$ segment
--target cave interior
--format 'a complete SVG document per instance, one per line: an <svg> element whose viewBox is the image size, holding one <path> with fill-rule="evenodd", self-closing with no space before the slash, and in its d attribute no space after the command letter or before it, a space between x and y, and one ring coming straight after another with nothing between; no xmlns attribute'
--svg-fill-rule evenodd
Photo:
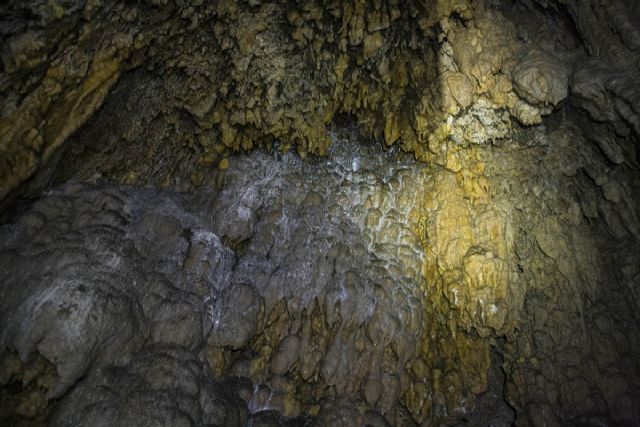
<svg viewBox="0 0 640 427"><path fill-rule="evenodd" d="M15 426L640 426L640 8L626 0L1 0L0 9L0 424Z"/></svg>

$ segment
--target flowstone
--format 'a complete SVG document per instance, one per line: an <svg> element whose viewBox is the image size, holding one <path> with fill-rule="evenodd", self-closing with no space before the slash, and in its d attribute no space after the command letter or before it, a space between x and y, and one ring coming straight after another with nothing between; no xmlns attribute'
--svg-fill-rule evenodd
<svg viewBox="0 0 640 427"><path fill-rule="evenodd" d="M200 185L183 190L72 181L51 190L0 230L2 373L3 421L62 424L267 425L407 425L512 423L533 425L637 419L639 337L636 330L620 326L639 322L633 309L638 303L636 284L637 212L622 168L607 171L604 157L566 155L582 137L577 127L562 121L552 131L534 127L493 146L475 146L457 151L458 171L421 164L406 154L371 143L359 143L355 129L336 130L328 157L304 159L294 153L258 151L231 157L206 173ZM619 237L613 242L604 238L608 233ZM620 265L619 273L604 266Z"/></svg>
<svg viewBox="0 0 640 427"><path fill-rule="evenodd" d="M231 159L229 169L211 174L210 179L222 188L204 186L192 193L70 183L49 193L12 224L2 226L2 347L16 350L22 361L37 353L56 366L56 380L47 390L47 399L57 398L50 420L55 424L98 422L108 424L151 423L154 418L170 424L243 425L248 415L271 409L289 419L334 410L324 401L354 397L360 402L353 416L362 418L367 410L392 415L408 385L404 365L416 356L423 336L423 302L420 287L424 255L416 234L420 196L428 177L425 166L374 146L343 142L326 159L306 162L294 154L276 155L259 152ZM231 375L250 379L248 389L241 384L231 390L219 384ZM176 401L165 400L174 393L181 397ZM148 405L161 405L159 414Z"/></svg>

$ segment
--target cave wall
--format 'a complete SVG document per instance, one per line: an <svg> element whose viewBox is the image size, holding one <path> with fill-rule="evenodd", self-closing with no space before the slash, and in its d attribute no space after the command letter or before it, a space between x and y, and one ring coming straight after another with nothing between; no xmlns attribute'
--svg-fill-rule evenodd
<svg viewBox="0 0 640 427"><path fill-rule="evenodd" d="M293 148L301 158L327 155L332 141L331 125L347 116L364 137L402 148L429 168L430 179L409 189L390 184L365 203L365 226L399 214L384 198L414 203L401 219L416 237L409 247L420 247L420 275L398 300L375 294L382 310L372 317L356 315L363 306L334 308L339 298L327 290L303 304L292 304L302 290L273 296L274 289L228 290L220 296L230 305L241 304L253 318L230 312L226 328L249 328L239 337L222 328L166 342L155 303L143 298L120 281L134 315L123 315L130 331L123 363L107 351L92 357L90 343L76 360L62 358L64 325L43 332L48 340L40 347L38 334L21 339L16 303L28 297L5 290L3 346L17 350L23 359L35 351L46 357L31 362L42 373L45 395L40 404L65 393L78 377L98 366L129 364L127 373L112 373L109 386L116 389L126 376L144 377L145 363L129 361L169 357L192 367L193 375L221 378L230 371L279 391L278 412L291 416L312 415L329 426L342 416L359 422L372 410L394 425L454 423L494 409L480 397L494 392L514 409L518 425L636 422L640 400L638 254L640 248L638 163L640 35L637 12L622 1L510 1L194 2L7 2L2 7L2 113L0 121L0 198L39 194L40 190L72 179L97 183L97 190L72 187L33 209L3 246L6 284L48 286L23 273L17 259L39 251L20 243L32 234L40 236L35 245L51 249L71 229L90 240L82 214L99 198L100 185L145 184L187 192L229 186L226 176L250 182L250 167L234 172L231 153L266 148L286 153ZM258 219L271 215L260 205L243 206L229 189L213 227L205 221L194 226L221 237L215 250L241 258L256 248L276 222L237 223L238 203ZM92 406L80 396L105 378L93 376L55 410L60 423L77 407ZM121 250L133 260L150 258L150 269L175 286L176 279L157 265L159 255L128 244ZM164 223L189 223L189 207L153 222L145 231L162 237ZM234 396L217 397L232 424L247 418ZM155 291L163 297L176 291L181 305L195 306L207 293L183 294L168 287ZM96 220L118 229L118 237L138 224L108 216ZM206 347L206 355L195 362L190 354L165 350L164 346ZM381 320L399 300L408 313L394 325ZM115 212L143 196L116 189ZM110 267L109 257L92 247L98 270ZM382 242L398 236L392 225L374 237ZM352 299L366 298L371 289L354 285ZM307 346L296 360L284 357L302 342ZM216 392L209 377L198 400ZM175 241L196 245L198 238L176 234ZM12 354L13 376L25 369ZM66 277L67 272L53 266L47 275ZM109 325L120 314L106 311L104 325ZM411 256L398 252L402 271ZM358 259L350 249L337 258ZM52 361L60 378L50 380ZM301 164L301 176L313 169ZM114 351L109 340L99 345ZM157 347L144 347L150 338Z"/></svg>

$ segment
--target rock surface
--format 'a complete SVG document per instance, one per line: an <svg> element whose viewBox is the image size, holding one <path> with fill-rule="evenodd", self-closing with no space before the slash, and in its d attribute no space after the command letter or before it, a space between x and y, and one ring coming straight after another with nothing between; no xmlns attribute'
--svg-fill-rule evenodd
<svg viewBox="0 0 640 427"><path fill-rule="evenodd" d="M0 5L0 373L0 424L19 425L424 425L636 425L640 419L640 221L639 120L640 15L623 0L443 1L221 1L9 0Z"/></svg>
<svg viewBox="0 0 640 427"><path fill-rule="evenodd" d="M189 192L69 183L42 199L12 224L2 227L2 347L14 349L24 364L35 354L53 363L57 374L42 400L52 423L151 423L155 416L169 424L243 425L250 416L253 424L309 419L320 425L334 425L340 418L349 425L369 422L395 425L450 423L469 418L480 424L491 416L512 423L515 409L521 424L592 422L603 416L622 422L637 419L639 337L636 329L625 328L615 322L637 322L633 308L622 308L635 279L633 251L620 258L636 238L637 219L620 229L620 246L609 246L597 229L617 226L618 222L589 224L572 185L580 178L568 178L556 164L558 151L569 149L578 130L563 124L554 133L531 129L496 148L488 147L467 151L459 173L435 169L372 145L358 145L355 130L340 133L326 159L305 161L293 154L269 154L262 151L229 159L227 170L211 169L200 188ZM604 188L594 200L602 212L625 197ZM615 258L624 275L613 280L605 266ZM61 399L49 409L45 402L53 397ZM504 375L504 383L492 379L492 375ZM532 149L538 156L521 156ZM499 399L485 398L487 390Z"/></svg>
<svg viewBox="0 0 640 427"><path fill-rule="evenodd" d="M243 2L161 1L129 2L77 1L48 3L8 1L2 7L2 63L0 126L0 199L43 187L39 180L22 185L51 160L55 163L64 148L79 149L84 141L100 140L100 153L112 153L116 146L130 147L139 153L139 163L126 158L108 162L104 157L84 170L88 173L110 173L123 182L167 183L177 179L202 179L193 168L217 162L226 150L245 150L279 141L282 152L294 147L301 155L326 153L331 141L326 127L338 114L353 114L363 135L397 143L423 161L453 168L447 154L461 145L487 143L506 136L513 126L510 116L525 125L537 124L568 97L595 120L615 126L617 134L639 133L638 90L633 79L640 60L638 19L624 2L527 1L517 3L462 0L339 2L326 0L277 2ZM601 146L619 160L617 142L603 140ZM93 126L81 127L105 103ZM69 138L80 141L64 145Z"/></svg>

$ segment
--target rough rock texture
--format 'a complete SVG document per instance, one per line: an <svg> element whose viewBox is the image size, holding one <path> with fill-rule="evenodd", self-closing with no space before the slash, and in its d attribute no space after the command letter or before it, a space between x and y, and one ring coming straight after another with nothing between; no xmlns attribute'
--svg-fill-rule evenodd
<svg viewBox="0 0 640 427"><path fill-rule="evenodd" d="M143 417L156 399L162 403L167 381L186 401L162 404L165 412L157 416L171 424L186 420L198 424L211 415L205 411L205 403L231 420L230 410L211 404L212 373L206 376L194 355L206 345L209 365L214 376L230 372L266 385L251 392L243 410L275 409L293 419L326 395L343 397L364 390L372 408L378 403L388 413L401 397L405 362L415 357L422 334L422 308L419 288L413 285L421 281L422 255L410 218L417 221L415 188L424 184L424 168L414 162L393 164L392 156L351 145L352 152L335 154L331 161L312 167L290 154L279 160L261 152L240 160L225 175L221 192L203 191L187 197L164 191L69 185L34 206L17 224L3 229L3 347L15 348L23 360L36 351L56 366L57 378L48 398L64 396L52 419L81 424L102 416L107 425ZM107 408L91 409L94 402L101 401L104 385L116 392ZM299 401L304 387L317 389L312 401ZM91 375L66 393L89 370ZM27 248L21 245L27 235L33 236ZM317 181L325 182L325 188L316 188Z"/></svg>
<svg viewBox="0 0 640 427"><path fill-rule="evenodd" d="M624 0L294 1L8 1L1 4L0 135L0 403L0 424L201 425L637 425L640 421L640 174L638 160L640 129L640 15Z"/></svg>
<svg viewBox="0 0 640 427"><path fill-rule="evenodd" d="M618 422L636 420L640 381L637 359L640 349L639 330L618 325L637 322L637 298L624 310L636 279L637 218L622 226L620 214L638 215L623 197L612 203L610 191L586 184L579 188L599 192L587 198L604 212L614 203L624 204L604 223L589 224L590 206L582 206L574 184L586 178L556 164L579 130L562 122L555 131L530 130L499 146L470 150L460 173L435 169L347 140L356 136L352 130L336 142L327 160L304 161L292 154L281 156L259 152L231 159L227 169L209 172L201 189L186 193L138 188L69 184L35 204L16 224L3 227L3 346L18 351L22 361L37 353L55 365L57 377L42 402L54 422L80 424L93 420L123 424L156 416L168 423L239 424L251 413L257 419L310 416L320 425L361 424L370 417L394 425L452 423L464 418L480 424L491 418L511 423L515 407L520 425L593 422L600 417ZM618 247L602 237L602 227L621 234ZM622 260L619 278L604 266ZM185 398L167 401L167 387ZM52 409L45 406L50 397L63 397ZM589 157L577 161L582 168L593 168ZM504 369L505 383L490 379ZM483 396L487 388L498 400Z"/></svg>
<svg viewBox="0 0 640 427"><path fill-rule="evenodd" d="M505 136L512 127L510 116L525 124L537 124L571 93L577 104L598 120L612 123L620 135L638 132L637 91L632 80L638 64L638 29L622 1L590 7L584 2L531 2L510 6L508 2L458 1L399 1L220 2L212 3L195 0L153 2L78 1L65 3L9 2L2 7L2 107L0 119L0 197L6 196L52 158L56 158L62 145L103 103L121 77L125 80L113 94L111 122L119 116L117 131L106 121L83 131L76 139L101 140L102 153L117 145L140 145L138 164L98 165L98 171L118 166L120 180L165 182L180 172L176 164L212 164L225 149L247 149L277 140L281 151L296 146L301 155L326 153L330 140L326 126L339 112L353 114L363 134L393 143L397 141L421 159L455 169L457 160L450 158L459 145L488 142ZM613 156L617 152L616 142L601 139ZM602 19L616 27L600 31Z"/></svg>

